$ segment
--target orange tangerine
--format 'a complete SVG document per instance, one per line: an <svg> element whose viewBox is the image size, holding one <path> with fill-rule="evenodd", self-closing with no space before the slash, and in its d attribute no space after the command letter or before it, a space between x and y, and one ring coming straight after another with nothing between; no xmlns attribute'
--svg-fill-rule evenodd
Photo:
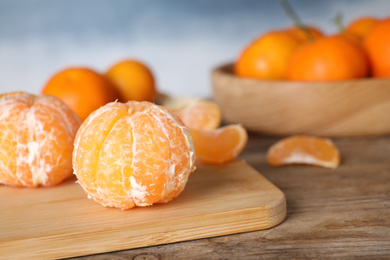
<svg viewBox="0 0 390 260"><path fill-rule="evenodd" d="M375 17L367 16L363 16L365 17L360 17L354 20L347 26L346 31L353 34L357 36L362 40L365 39L372 29L379 21L379 19Z"/></svg>
<svg viewBox="0 0 390 260"><path fill-rule="evenodd" d="M270 147L267 153L268 164L272 166L278 166L292 164L307 164L330 168L336 168L340 162L340 154L337 148L330 139L308 136L293 136L281 140Z"/></svg>
<svg viewBox="0 0 390 260"><path fill-rule="evenodd" d="M119 208L123 210L138 206L146 206L161 202L167 202L179 195L184 188L190 174L194 169L194 150L192 140L188 130L177 116L169 112L166 108L147 102L130 101L124 104L119 102L110 103L93 112L81 126L76 136L74 145L73 162L74 172L80 184L88 195L97 202L105 206Z"/></svg>
<svg viewBox="0 0 390 260"><path fill-rule="evenodd" d="M235 158L245 147L247 143L248 139L247 131L240 125L228 125L215 130L190 129L191 137L192 135L194 145L197 158L206 163L213 164L221 164L229 161Z"/></svg>
<svg viewBox="0 0 390 260"><path fill-rule="evenodd" d="M318 28L314 26L308 25L306 25L306 31L302 28L295 26L288 28L285 31L298 39L302 42L306 42L320 38L324 36L323 32Z"/></svg>
<svg viewBox="0 0 390 260"><path fill-rule="evenodd" d="M42 93L45 94L56 96L69 106L79 117L81 121L84 121L90 113L109 102L115 101L118 97L117 92L109 80L108 80L102 75L95 71L88 68L76 67L78 68L68 68L60 71L50 78L50 79L42 89Z"/></svg>
<svg viewBox="0 0 390 260"><path fill-rule="evenodd" d="M337 81L361 78L367 77L369 73L369 63L363 48L355 43L345 36L339 35L334 35L320 38L312 42L308 42L302 45L299 49L294 52L289 61L287 72L287 79L294 81Z"/></svg>
<svg viewBox="0 0 390 260"><path fill-rule="evenodd" d="M364 41L364 45L369 57L370 62L372 66L372 73L374 77L385 78L390 78L390 21L390 17L388 17L380 21L373 27L366 37Z"/></svg>
<svg viewBox="0 0 390 260"><path fill-rule="evenodd" d="M155 80L153 74L151 70L147 65L140 61L131 59L128 59L121 61L109 68L106 75L115 85L120 95L120 102L126 102L131 100L136 101L147 101L154 102L157 97L157 92L155 84Z"/></svg>
<svg viewBox="0 0 390 260"><path fill-rule="evenodd" d="M36 187L40 185L45 186L52 186L58 184L67 178L72 175L72 162L73 140L80 125L80 121L70 108L61 101L55 97L46 95L36 96L23 92L14 92L0 95L0 182L8 185L17 186Z"/></svg>
<svg viewBox="0 0 390 260"><path fill-rule="evenodd" d="M261 36L246 47L240 55L235 64L234 71L237 76L250 78L270 80L278 80L285 79L287 71L288 61L297 48L300 46L301 42L298 38L285 31L271 31Z"/></svg>

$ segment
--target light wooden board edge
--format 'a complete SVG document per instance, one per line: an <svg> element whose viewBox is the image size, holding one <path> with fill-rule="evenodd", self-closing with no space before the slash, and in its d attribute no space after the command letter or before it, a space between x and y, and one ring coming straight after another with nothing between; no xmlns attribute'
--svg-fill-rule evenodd
<svg viewBox="0 0 390 260"><path fill-rule="evenodd" d="M259 230L270 228L280 223L285 219L286 213L286 201L284 195L283 198L272 207L267 209L255 208L231 212L227 216L226 212L222 213L186 218L165 222L163 227L157 224L153 225L139 226L136 229L148 230L147 234L140 236L129 236L130 232L127 229L119 230L97 230L93 233L75 234L67 234L48 237L37 239L36 238L19 241L3 243L7 251L2 253L2 259L49 259L70 257L114 251L135 248L157 245L203 238ZM273 223L259 221L259 215L262 215L265 209L272 217ZM39 244L45 244L48 249L37 254L31 254ZM190 229L186 228L186 223L190 223L196 219L198 225ZM64 245L64 249L58 246L61 241ZM78 241L82 242L82 247L78 246ZM212 230L208 229L210 225L214 226ZM104 241L111 241L108 245ZM170 230L169 226L176 227ZM137 232L131 232L133 234Z"/></svg>
<svg viewBox="0 0 390 260"><path fill-rule="evenodd" d="M97 228L92 232L78 232L59 234L37 238L29 238L20 240L4 242L0 244L0 259L54 259L81 256L150 246L199 239L266 229L276 226L284 220L286 216L286 199L284 194L276 187L280 193L279 198L273 201L273 203L265 207L261 206L208 214L196 215L168 220L161 223L147 223L134 227L130 230L127 228L119 229ZM44 250L37 251L36 248L41 248L45 245ZM270 185L274 185L262 176L261 176ZM253 168L245 163L252 171L256 171ZM142 233L142 236L136 235ZM198 223L195 225L190 223Z"/></svg>

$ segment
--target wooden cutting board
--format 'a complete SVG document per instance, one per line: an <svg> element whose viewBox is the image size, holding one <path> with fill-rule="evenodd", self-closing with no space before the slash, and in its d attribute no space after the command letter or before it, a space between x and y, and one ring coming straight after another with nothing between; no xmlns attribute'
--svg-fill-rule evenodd
<svg viewBox="0 0 390 260"><path fill-rule="evenodd" d="M104 207L89 199L79 185L72 179L56 187L32 189L0 186L0 259L47 259L71 257L162 244L270 228L282 222L286 215L286 201L283 193L259 173L243 161L237 160L231 163L220 166L198 165L198 169L191 175L186 188L177 198L166 204L158 204L145 208L134 208L127 211Z"/></svg>

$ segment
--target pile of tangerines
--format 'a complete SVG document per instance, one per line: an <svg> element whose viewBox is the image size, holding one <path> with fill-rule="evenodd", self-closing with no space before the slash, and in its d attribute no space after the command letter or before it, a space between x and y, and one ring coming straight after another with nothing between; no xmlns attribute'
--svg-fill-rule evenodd
<svg viewBox="0 0 390 260"><path fill-rule="evenodd" d="M287 29L270 31L262 35L246 47L241 54L235 64L234 70L236 75L243 77L268 80L311 81L309 82L350 80L371 77L390 78L390 18L382 19L367 16L358 18L349 24L345 28L341 28L339 33L332 35L325 35L319 28L311 26L292 27Z"/></svg>
<svg viewBox="0 0 390 260"><path fill-rule="evenodd" d="M227 126L220 128L222 116L220 109L213 101L195 98L175 98L158 93L153 73L145 63L135 60L124 60L114 65L102 74L89 68L68 68L55 74L42 89L42 93L58 97L72 109L83 122L94 111L110 102L118 101L124 103L131 101L144 101L157 103L167 108L178 116L184 125L188 127L194 140L197 157L204 162L214 164L224 163L234 158L244 147L246 143L246 132L244 128L238 125ZM217 145L208 145L212 143ZM220 144L224 144L223 148Z"/></svg>
<svg viewBox="0 0 390 260"><path fill-rule="evenodd" d="M147 65L137 60L125 60L116 64L103 73L84 67L73 67L58 72L43 86L41 95L34 95L22 92L0 94L0 183L15 186L35 187L57 185L75 173L78 181L89 197L105 206L127 209L137 206L146 206L161 202L167 202L178 196L185 186L189 176L195 169L195 157L204 163L219 164L233 160L244 148L248 139L246 130L240 125L229 125L221 127L221 111L217 104L210 100L194 98L174 98L158 93L153 73ZM354 22L338 35L327 36L314 27L293 28L265 33L246 48L235 64L235 72L238 76L270 80L326 81L354 79L368 77L390 77L390 18L382 20L366 17ZM331 168L338 167L341 156L331 140L307 136L292 136L275 144L267 151L267 162L273 166L295 163L305 163Z"/></svg>
<svg viewBox="0 0 390 260"><path fill-rule="evenodd" d="M55 73L43 87L41 95L35 95L23 92L16 92L0 94L0 183L18 187L54 186L62 182L74 173L88 196L104 206L128 209L137 206L146 206L162 202L167 202L179 195L184 188L191 172L195 171L195 157L206 163L219 164L232 160L243 150L247 142L247 132L241 125L221 126L221 111L215 103L209 100L194 98L174 98L158 93L153 73L148 66L138 60L125 60L116 64L103 73L84 67L70 67Z"/></svg>

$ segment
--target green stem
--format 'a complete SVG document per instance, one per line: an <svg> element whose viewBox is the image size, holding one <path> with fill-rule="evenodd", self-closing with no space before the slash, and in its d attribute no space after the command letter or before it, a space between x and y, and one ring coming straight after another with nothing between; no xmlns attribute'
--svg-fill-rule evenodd
<svg viewBox="0 0 390 260"><path fill-rule="evenodd" d="M333 20L334 23L337 27L340 33L344 32L345 30L345 28L343 24L343 14L340 10L336 15L334 19Z"/></svg>
<svg viewBox="0 0 390 260"><path fill-rule="evenodd" d="M309 41L314 41L314 37L313 36L305 25L304 25L299 17L293 9L287 0L279 0L279 2L285 11L286 13L297 27L301 28L305 33Z"/></svg>

